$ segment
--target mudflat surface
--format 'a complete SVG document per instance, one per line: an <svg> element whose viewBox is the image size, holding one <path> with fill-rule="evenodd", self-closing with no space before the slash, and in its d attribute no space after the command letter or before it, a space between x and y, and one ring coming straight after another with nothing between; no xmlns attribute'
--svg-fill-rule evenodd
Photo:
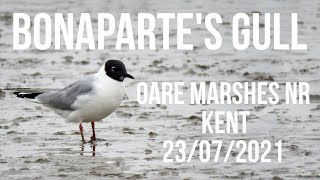
<svg viewBox="0 0 320 180"><path fill-rule="evenodd" d="M141 178L154 179L280 179L316 179L320 177L319 131L320 103L320 56L319 45L320 5L318 1L288 0L262 2L258 3L232 0L226 1L134 1L47 1L30 1L0 0L0 90L0 173L1 179L55 179L59 178L96 179L137 179ZM136 13L141 12L200 12L204 13L217 12L223 16L223 24L219 27L224 43L219 51L208 51L199 38L208 36L204 26L195 26L196 22L190 23L194 35L186 37L186 41L195 44L196 48L192 51L184 51L172 49L167 51L143 51L115 50L116 36L106 39L106 49L102 51L83 50L79 51L55 50L40 51L33 48L22 51L12 50L12 12L23 12L33 15L42 11L52 15L56 12L75 13L75 26L79 12L90 12L94 17L97 12L108 12L116 15L122 12ZM63 119L45 107L26 100L16 98L12 93L17 88L29 88L33 91L59 89L87 74L94 73L108 59L121 59L127 66L128 71L137 79L126 81L128 96L116 112L96 125L97 140L94 153L92 144L81 144L77 124L66 124ZM311 83L311 105L285 105L282 100L278 105L188 105L139 105L136 101L136 84L141 81L183 81L187 84L191 81L242 81L277 81L282 85L288 81L305 81ZM235 163L233 156L227 163L202 163L196 158L189 163L163 163L162 159L166 150L162 148L163 141L184 139L187 143L187 149L190 150L194 140L210 140L221 139L226 142L243 139L244 141L269 139L272 143L283 139L283 163ZM308 44L309 51L275 51L271 50L261 51L250 48L244 51L235 51L231 43L232 17L237 12L252 13L281 12L283 16L281 20L283 24L281 37L284 42L290 42L290 12L299 12L299 41ZM252 115L247 124L247 134L231 135L201 134L201 110L250 110ZM160 27L156 29L157 47L161 47L162 31ZM90 124L84 124L86 140L91 136ZM176 45L175 26L171 30L171 45ZM272 160L276 160L276 151L271 151L269 155ZM133 27L137 27L137 18L133 18ZM228 150L224 147L222 155ZM97 21L92 21L95 28ZM282 90L279 96L284 97ZM188 102L188 95L184 100Z"/></svg>

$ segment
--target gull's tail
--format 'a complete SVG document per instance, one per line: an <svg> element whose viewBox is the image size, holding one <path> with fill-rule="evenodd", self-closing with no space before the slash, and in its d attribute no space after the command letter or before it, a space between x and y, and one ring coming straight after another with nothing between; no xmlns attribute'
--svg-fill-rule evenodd
<svg viewBox="0 0 320 180"><path fill-rule="evenodd" d="M17 97L22 98L35 99L35 97L43 93L44 92L36 93L26 93L18 92L14 92L15 95L17 95Z"/></svg>

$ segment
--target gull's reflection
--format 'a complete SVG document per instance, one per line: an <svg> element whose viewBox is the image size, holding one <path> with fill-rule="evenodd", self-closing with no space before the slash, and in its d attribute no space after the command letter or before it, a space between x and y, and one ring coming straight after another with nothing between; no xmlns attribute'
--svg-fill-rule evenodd
<svg viewBox="0 0 320 180"><path fill-rule="evenodd" d="M95 150L96 152L96 144L94 143L90 145L90 147L91 151L90 151L92 154L92 156L95 156L96 154ZM80 155L84 155L85 151L84 153L85 144L83 144L79 147L81 148L80 153Z"/></svg>
<svg viewBox="0 0 320 180"><path fill-rule="evenodd" d="M80 154L81 155L83 155L84 148L84 144L83 144L79 147L81 147Z"/></svg>
<svg viewBox="0 0 320 180"><path fill-rule="evenodd" d="M96 145L94 144L93 143L91 147L92 149L92 156L95 156L95 151Z"/></svg>

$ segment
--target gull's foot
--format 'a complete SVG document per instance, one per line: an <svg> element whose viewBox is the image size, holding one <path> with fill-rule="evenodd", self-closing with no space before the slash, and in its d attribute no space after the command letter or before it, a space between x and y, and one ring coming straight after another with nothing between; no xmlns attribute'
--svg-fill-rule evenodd
<svg viewBox="0 0 320 180"><path fill-rule="evenodd" d="M98 142L104 141L108 141L105 139L97 138L96 137L94 141L92 136L91 139L89 142L93 142L92 141L96 142L100 141Z"/></svg>
<svg viewBox="0 0 320 180"><path fill-rule="evenodd" d="M92 136L91 137L89 142L92 143L96 142L96 138Z"/></svg>

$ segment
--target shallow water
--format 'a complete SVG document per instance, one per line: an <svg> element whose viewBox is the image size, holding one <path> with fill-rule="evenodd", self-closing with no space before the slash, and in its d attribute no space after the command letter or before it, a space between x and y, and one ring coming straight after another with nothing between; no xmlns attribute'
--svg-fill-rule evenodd
<svg viewBox="0 0 320 180"><path fill-rule="evenodd" d="M0 94L0 171L1 179L55 179L59 178L96 179L137 179L141 178L154 179L272 179L316 179L320 177L319 131L320 103L319 99L320 91L319 32L320 16L319 1L271 1L257 4L244 1L177 1L112 1L108 2L96 1L12 1L0 0L0 88L3 90ZM123 12L137 13L142 11L154 13L159 12L217 12L223 16L223 20L227 22L220 26L224 41L223 47L218 51L208 51L198 37L207 36L203 26L193 29L193 36L186 37L186 42L192 42L198 46L194 51L171 50L167 51L144 51L114 50L115 37L106 40L107 49L102 51L56 51L52 50L40 51L33 49L22 51L12 51L12 37L11 12L25 12L31 14L42 12L52 13L57 12L88 12L92 13L109 12L116 14ZM12 93L19 88L29 88L33 91L51 90L63 87L85 75L95 72L106 59L120 59L124 61L129 71L136 79L126 81L128 97L117 111L96 125L97 140L94 152L92 143L81 144L77 124L66 124L63 119L41 105L17 98ZM287 81L308 81L311 87L312 101L311 105L286 105L282 103L275 105L188 105L140 105L136 103L136 84L141 81L183 81L187 82L194 81L251 81L272 80L282 84ZM309 51L259 51L252 48L244 51L234 51L231 42L231 17L238 12L280 12L287 15L292 12L299 12L299 41L308 43ZM226 143L233 139L283 141L283 163L235 163L234 157L226 163L202 163L195 158L189 163L163 163L162 159L166 150L162 148L163 141L185 139L189 151L194 140L207 140L223 139ZM239 135L201 134L201 110L250 110L253 115L246 125L248 133ZM289 25L284 25L283 32L284 41L289 41ZM89 124L84 124L85 136L88 141L92 132ZM276 151L271 151L270 158L276 159ZM173 45L176 40L174 35L171 40ZM288 21L288 16L284 16L283 22ZM161 29L156 32L161 37ZM162 41L157 39L158 47ZM283 91L279 94L283 97ZM186 92L185 101L188 97Z"/></svg>

